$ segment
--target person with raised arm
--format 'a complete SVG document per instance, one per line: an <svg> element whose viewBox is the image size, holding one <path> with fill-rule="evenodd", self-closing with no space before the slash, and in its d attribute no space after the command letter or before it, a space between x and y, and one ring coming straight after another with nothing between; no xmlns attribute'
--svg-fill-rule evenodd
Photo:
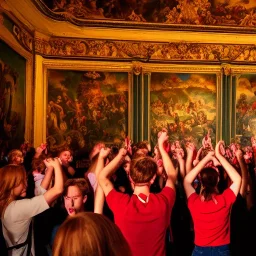
<svg viewBox="0 0 256 256"><path fill-rule="evenodd" d="M60 164L57 158L53 159L46 159L44 162L47 168L52 167L54 168L55 180L54 186L47 191L42 195L37 196L30 199L17 200L26 197L27 181L26 172L23 166L19 165L8 165L0 169L0 217L1 215L3 233L8 249L8 255L11 256L17 255L22 256L30 255L35 256L34 241L33 242L32 217L33 217L48 209L52 202L60 196L63 190L63 177Z"/></svg>
<svg viewBox="0 0 256 256"><path fill-rule="evenodd" d="M159 133L158 143L161 156L162 154L163 164L167 174L167 179L166 184L160 193L156 194L150 193L150 188L156 176L158 168L157 164L154 159L148 156L142 156L132 160L129 176L130 181L134 184L134 194L130 195L118 192L115 190L110 178L113 173L122 163L127 152L124 148L120 148L118 155L99 173L98 177L99 183L103 190L108 204L114 215L115 222L127 240L131 248L133 256L139 256L143 255L152 256L162 256L166 255L165 248L165 241L167 229L169 228L172 208L175 200L175 185L177 173L168 154L164 148L164 144L168 139L166 129ZM101 149L101 154L107 154L107 149Z"/></svg>
<svg viewBox="0 0 256 256"><path fill-rule="evenodd" d="M184 187L188 201L188 206L194 223L195 237L194 241L195 245L192 256L203 255L230 255L229 245L230 243L230 212L232 204L234 203L239 192L241 184L241 178L235 169L220 152L224 142L223 141L219 141L216 146L215 151L209 151L207 155L188 173L184 179ZM217 164L221 164L227 173L232 182L231 186L225 190L222 194L219 194L217 187L219 180L219 173L216 167ZM199 195L197 195L192 185L192 184L198 173L201 180L202 187Z"/></svg>

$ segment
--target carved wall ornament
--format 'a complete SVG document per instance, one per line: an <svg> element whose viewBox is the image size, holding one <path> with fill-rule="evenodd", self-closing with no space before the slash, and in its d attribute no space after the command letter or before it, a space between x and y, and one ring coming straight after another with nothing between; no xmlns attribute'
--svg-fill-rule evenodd
<svg viewBox="0 0 256 256"><path fill-rule="evenodd" d="M142 73L142 67L140 62L135 62L131 63L133 64L133 73L138 76L139 75Z"/></svg>
<svg viewBox="0 0 256 256"><path fill-rule="evenodd" d="M215 44L205 43L188 43L186 42L160 43L137 41L99 40L89 39L77 39L57 38L55 37L48 40L37 38L35 38L35 50L38 54L46 56L67 57L77 57L98 58L136 60L146 62L151 60L154 61L196 61L219 62L226 62L230 61L235 62L247 62L251 63L256 61L256 45Z"/></svg>
<svg viewBox="0 0 256 256"><path fill-rule="evenodd" d="M13 34L20 44L27 50L31 52L33 49L33 39L31 35L28 32L21 28L16 25L13 25Z"/></svg>
<svg viewBox="0 0 256 256"><path fill-rule="evenodd" d="M222 64L221 67L222 65L222 70L225 76L227 76L231 75L232 69L231 70L231 65L229 64Z"/></svg>

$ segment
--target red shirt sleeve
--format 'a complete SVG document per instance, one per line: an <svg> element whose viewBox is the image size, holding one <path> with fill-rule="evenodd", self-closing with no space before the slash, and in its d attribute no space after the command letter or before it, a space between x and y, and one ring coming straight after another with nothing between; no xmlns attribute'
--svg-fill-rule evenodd
<svg viewBox="0 0 256 256"><path fill-rule="evenodd" d="M175 201L176 195L175 191L172 188L168 187L164 187L160 193L158 194L161 195L163 198L164 196L165 201L166 199L168 203L168 206L172 209L173 206Z"/></svg>
<svg viewBox="0 0 256 256"><path fill-rule="evenodd" d="M130 196L127 194L122 193L118 192L113 188L108 194L106 198L106 201L110 209L114 212L122 207L122 205L126 205L129 201L130 200Z"/></svg>
<svg viewBox="0 0 256 256"><path fill-rule="evenodd" d="M224 194L222 194L225 199L226 202L228 206L234 203L236 199L236 196L233 191L229 188L228 188L222 193Z"/></svg>
<svg viewBox="0 0 256 256"><path fill-rule="evenodd" d="M188 198L187 202L188 204L188 208L192 208L191 207L194 203L197 198L198 198L198 194L195 192L191 194Z"/></svg>

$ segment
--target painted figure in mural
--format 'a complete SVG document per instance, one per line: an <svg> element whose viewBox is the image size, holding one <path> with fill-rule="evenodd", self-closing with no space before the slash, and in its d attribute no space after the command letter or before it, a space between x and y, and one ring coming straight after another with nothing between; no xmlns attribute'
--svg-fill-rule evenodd
<svg viewBox="0 0 256 256"><path fill-rule="evenodd" d="M90 150L94 142L100 140L108 143L112 142L118 144L127 136L127 119L128 97L128 77L126 73L106 73L94 71L82 72L59 72L54 71L49 76L48 95L47 128L48 144L55 149L61 145L65 145L76 151L78 151L86 146L87 150Z"/></svg>
<svg viewBox="0 0 256 256"><path fill-rule="evenodd" d="M0 132L1 130L0 137L0 148L4 149L8 149L9 144L8 144L11 139L13 139L16 133L19 120L19 115L13 109L13 105L14 95L17 89L17 84L18 74L14 71L6 64L0 60Z"/></svg>

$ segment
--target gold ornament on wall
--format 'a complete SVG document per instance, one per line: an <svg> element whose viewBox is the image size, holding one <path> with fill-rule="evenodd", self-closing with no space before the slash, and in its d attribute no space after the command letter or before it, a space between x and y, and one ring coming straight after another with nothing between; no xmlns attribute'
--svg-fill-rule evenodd
<svg viewBox="0 0 256 256"><path fill-rule="evenodd" d="M256 46L254 45L215 44L205 43L189 43L185 42L171 43L160 43L136 41L107 40L79 39L51 38L48 40L37 38L35 40L35 49L37 54L60 57L80 57L97 58L118 59L150 61L194 61L221 62L225 61L239 62L243 61L250 62L256 62Z"/></svg>
<svg viewBox="0 0 256 256"><path fill-rule="evenodd" d="M132 62L133 66L133 73L138 76L139 75L142 73L142 67L140 62Z"/></svg>
<svg viewBox="0 0 256 256"><path fill-rule="evenodd" d="M231 75L232 69L231 70L231 65L229 64L222 64L221 67L222 65L222 70L225 76L227 76Z"/></svg>

